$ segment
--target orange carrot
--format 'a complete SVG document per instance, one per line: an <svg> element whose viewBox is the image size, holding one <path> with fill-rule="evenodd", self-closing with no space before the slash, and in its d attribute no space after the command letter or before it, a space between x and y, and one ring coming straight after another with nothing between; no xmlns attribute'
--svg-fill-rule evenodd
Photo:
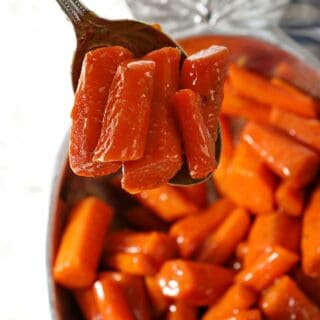
<svg viewBox="0 0 320 320"><path fill-rule="evenodd" d="M104 238L113 217L113 210L102 201L94 197L88 197L78 203L72 210L69 221L63 235L53 268L53 274L55 281L64 286L72 288L81 288L90 286L93 282L95 278L100 256L102 251Z"/></svg>
<svg viewBox="0 0 320 320"><path fill-rule="evenodd" d="M320 225L320 185L318 185L315 190L314 190L305 212L303 219L302 238L302 264L304 272L308 275L313 277L320 276L320 239L319 235Z"/></svg>
<svg viewBox="0 0 320 320"><path fill-rule="evenodd" d="M275 194L276 203L278 207L279 211L280 211L293 216L300 216L302 213L303 208L304 204L305 193L303 189L296 189L292 188L291 184L285 181L283 181L278 187Z"/></svg>
<svg viewBox="0 0 320 320"><path fill-rule="evenodd" d="M270 123L275 126L284 131L291 136L303 143L320 152L320 121L317 119L308 119L301 117L297 115L278 108L273 108L270 117Z"/></svg>
<svg viewBox="0 0 320 320"><path fill-rule="evenodd" d="M205 241L197 256L198 260L209 262L216 264L222 264L226 262L231 256L237 245L245 236L250 226L250 216L243 208L238 208L233 210L229 215L222 223Z"/></svg>
<svg viewBox="0 0 320 320"><path fill-rule="evenodd" d="M149 124L151 101L153 92L153 88L155 64L153 61L139 60L121 62L118 68L111 85L102 125L101 134L95 149L94 157L94 161L101 162L123 161L136 160L142 158L144 152Z"/></svg>
<svg viewBox="0 0 320 320"><path fill-rule="evenodd" d="M245 268L248 268L260 254L264 252L267 247L275 245L279 245L291 251L296 252L298 251L300 244L301 228L301 224L300 220L283 214L275 213L270 213L272 214L261 215L256 218L250 231L248 239L248 250L244 260Z"/></svg>
<svg viewBox="0 0 320 320"><path fill-rule="evenodd" d="M181 300L180 301L176 301L174 304L170 305L166 318L166 320L196 320L198 319L197 314L197 308L193 306L188 305L188 304Z"/></svg>
<svg viewBox="0 0 320 320"><path fill-rule="evenodd" d="M260 307L267 319L274 320L294 319L309 320L320 320L320 311L318 307L311 302L297 286L295 282L287 276L284 276L280 278L270 287L263 293L260 303Z"/></svg>
<svg viewBox="0 0 320 320"><path fill-rule="evenodd" d="M182 186L176 187L176 189L186 196L189 200L193 202L199 209L203 209L207 207L208 200L207 198L208 190L206 182L205 182L197 184L186 186Z"/></svg>
<svg viewBox="0 0 320 320"><path fill-rule="evenodd" d="M260 156L269 167L279 176L291 182L292 186L298 188L307 184L314 179L319 165L319 158L314 152L294 141L294 140L278 131L272 130L272 128L252 123L248 123L243 132L243 138Z"/></svg>
<svg viewBox="0 0 320 320"><path fill-rule="evenodd" d="M253 309L251 310L243 310L241 311L237 314L231 317L220 319L218 320L261 320L261 314L259 310L257 309Z"/></svg>
<svg viewBox="0 0 320 320"><path fill-rule="evenodd" d="M72 118L72 124L70 138L70 147L69 152L71 169L78 175L91 176L106 175L115 172L120 168L120 163L113 163L103 164L92 162L93 153L99 138L101 129L104 112L108 96L110 86L119 64L123 61L132 58L132 54L126 49L122 47L114 46L115 47L100 48L90 51L85 56L79 81L77 90L75 94L75 101L71 116Z"/></svg>
<svg viewBox="0 0 320 320"><path fill-rule="evenodd" d="M247 254L249 250L248 248L248 244L245 242L240 242L237 246L235 253L237 258L240 258L238 259L243 260L246 255Z"/></svg>
<svg viewBox="0 0 320 320"><path fill-rule="evenodd" d="M301 93L292 92L292 90L285 87L273 84L267 79L258 74L241 67L234 65L229 65L229 75L231 84L242 94L259 102L285 109L306 117L316 117L316 106L313 100L308 96L304 95Z"/></svg>
<svg viewBox="0 0 320 320"><path fill-rule="evenodd" d="M136 193L143 190L156 188L169 180L175 175L182 165L181 144L180 139L174 121L170 103L172 97L177 90L178 86L179 71L180 53L178 49L174 48L162 48L146 55L143 59L154 61L156 65L154 76L154 92L152 100L150 118L150 126L148 132L144 155L141 159L124 163L123 170L122 187L130 193Z"/></svg>
<svg viewBox="0 0 320 320"><path fill-rule="evenodd" d="M142 191L142 192L135 195L136 199L155 213L162 219L166 221L173 221L177 219L197 212L198 208L190 201L174 188L166 184L156 189Z"/></svg>
<svg viewBox="0 0 320 320"><path fill-rule="evenodd" d="M253 263L239 273L236 278L236 281L252 288L258 291L258 292L262 290L272 283L276 278L282 275L287 272L295 265L299 258L298 255L285 249L280 246L272 246L267 248L264 252L257 256Z"/></svg>
<svg viewBox="0 0 320 320"><path fill-rule="evenodd" d="M175 237L180 251L180 255L184 258L187 258L193 255L200 246L202 242L206 237L211 232L225 219L234 206L228 199L222 198L214 203L206 210L202 213L195 215L190 216L180 220L173 224L170 230L170 234Z"/></svg>
<svg viewBox="0 0 320 320"><path fill-rule="evenodd" d="M211 46L192 55L185 59L181 71L181 84L182 88L187 88L193 90L201 95L203 102L203 116L212 137L215 142L217 135L217 122L220 109L223 98L223 85L226 73L228 54L227 48L220 46Z"/></svg>
<svg viewBox="0 0 320 320"><path fill-rule="evenodd" d="M203 320L208 320L225 319L226 317L230 317L235 314L242 310L249 308L250 306L254 304L257 298L256 294L250 289L242 285L236 284L232 285L217 302L209 308L202 319Z"/></svg>
<svg viewBox="0 0 320 320"><path fill-rule="evenodd" d="M162 267L157 276L159 285L162 289L162 292L165 296L177 299L181 299L193 306L202 306L209 305L216 301L221 294L231 285L234 273L230 270L210 264L180 260L168 260Z"/></svg>

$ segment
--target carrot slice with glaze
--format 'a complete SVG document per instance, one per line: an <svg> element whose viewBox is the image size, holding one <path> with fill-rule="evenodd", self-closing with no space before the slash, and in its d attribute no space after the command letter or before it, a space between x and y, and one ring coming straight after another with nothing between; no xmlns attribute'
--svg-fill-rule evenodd
<svg viewBox="0 0 320 320"><path fill-rule="evenodd" d="M250 310L243 310L241 311L237 314L231 317L220 319L216 319L219 320L261 320L261 314L259 310L257 309L254 309Z"/></svg>
<svg viewBox="0 0 320 320"><path fill-rule="evenodd" d="M176 188L177 190L183 194L190 200L200 209L202 209L206 208L208 201L208 190L206 182L205 182L197 184L188 186L180 186Z"/></svg>
<svg viewBox="0 0 320 320"><path fill-rule="evenodd" d="M149 123L151 103L153 88L155 64L154 61L140 60L122 62L118 67L110 88L107 105L105 111L100 137L97 144L94 155L94 161L102 162L123 161L136 160L142 158L145 148Z"/></svg>
<svg viewBox="0 0 320 320"><path fill-rule="evenodd" d="M169 309L166 318L166 320L196 320L198 319L197 314L197 308L193 306L188 305L187 303L181 300L177 301L169 306Z"/></svg>
<svg viewBox="0 0 320 320"><path fill-rule="evenodd" d="M77 90L75 94L75 100L71 116L72 118L72 124L70 136L70 145L69 152L71 169L78 175L89 176L93 176L106 175L117 171L120 167L120 163L109 163L105 164L93 162L93 154L100 136L103 117L108 97L109 89L118 66L123 61L132 58L132 54L127 49L117 46L105 48L99 48L88 52L84 59L80 78Z"/></svg>

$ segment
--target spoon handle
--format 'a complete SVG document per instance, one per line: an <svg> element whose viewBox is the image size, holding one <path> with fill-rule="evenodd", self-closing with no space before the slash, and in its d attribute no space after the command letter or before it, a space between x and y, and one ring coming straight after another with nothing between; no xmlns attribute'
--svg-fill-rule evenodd
<svg viewBox="0 0 320 320"><path fill-rule="evenodd" d="M83 17L90 11L78 0L57 0L58 3L62 9L71 21L72 22L74 26L79 25L82 21Z"/></svg>

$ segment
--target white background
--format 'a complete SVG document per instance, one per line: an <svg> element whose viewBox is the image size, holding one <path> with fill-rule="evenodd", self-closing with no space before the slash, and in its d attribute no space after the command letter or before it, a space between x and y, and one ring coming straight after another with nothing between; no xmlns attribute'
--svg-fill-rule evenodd
<svg viewBox="0 0 320 320"><path fill-rule="evenodd" d="M73 29L54 0L1 0L0 13L0 185L0 320L45 320L50 318L46 282L45 257L45 244L50 190L56 156L69 124L69 115L72 104L72 93L70 77L70 65L75 44ZM129 13L122 0L86 0L87 5L102 16L112 18L120 18L129 17Z"/></svg>

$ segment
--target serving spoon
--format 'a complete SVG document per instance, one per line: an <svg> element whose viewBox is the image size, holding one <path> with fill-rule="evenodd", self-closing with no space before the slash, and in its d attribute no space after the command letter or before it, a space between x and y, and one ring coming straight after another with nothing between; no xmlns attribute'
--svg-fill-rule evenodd
<svg viewBox="0 0 320 320"><path fill-rule="evenodd" d="M141 57L151 51L165 47L177 47L181 52L181 62L185 59L187 55L181 47L167 35L159 30L148 24L132 20L116 20L112 21L99 17L93 12L89 10L78 0L56 0L72 23L75 31L77 42L77 47L73 59L71 76L72 80L73 90L76 90L84 57L87 52L98 47L119 46L123 46L131 51L135 57ZM211 174L203 179L191 179L185 159L184 164L177 174L168 182L173 185L188 185L200 183L209 178ZM217 161L219 157L221 149L221 139L219 133L215 148Z"/></svg>

